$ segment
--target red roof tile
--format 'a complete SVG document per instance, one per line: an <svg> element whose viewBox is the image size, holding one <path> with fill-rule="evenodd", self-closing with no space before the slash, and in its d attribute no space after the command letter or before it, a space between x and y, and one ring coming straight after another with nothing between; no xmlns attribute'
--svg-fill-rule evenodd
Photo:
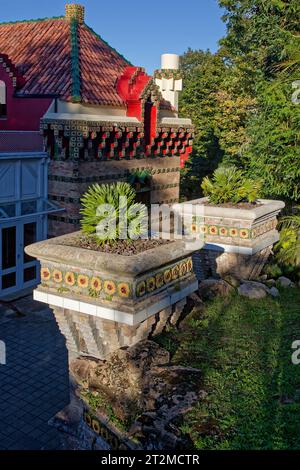
<svg viewBox="0 0 300 470"><path fill-rule="evenodd" d="M79 50L78 57L72 57L71 22L63 18L5 24L0 24L0 53L7 54L17 69L25 77L25 85L18 90L18 94L52 94L59 95L62 100L72 101L74 76L72 70L74 66L74 60L78 62L80 81L81 98L83 103L120 106L124 104L117 92L115 86L116 81L128 64L127 61L84 24L77 24L77 34Z"/></svg>

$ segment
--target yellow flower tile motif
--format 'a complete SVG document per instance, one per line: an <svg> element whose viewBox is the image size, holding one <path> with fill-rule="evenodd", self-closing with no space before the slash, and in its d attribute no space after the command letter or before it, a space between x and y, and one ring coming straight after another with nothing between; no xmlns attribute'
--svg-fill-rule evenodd
<svg viewBox="0 0 300 470"><path fill-rule="evenodd" d="M197 233L198 229L197 224L193 223L195 224L192 224L190 229L193 234Z"/></svg>
<svg viewBox="0 0 300 470"><path fill-rule="evenodd" d="M51 276L50 270L47 268L42 268L41 271L41 278L43 281L47 281L50 280Z"/></svg>
<svg viewBox="0 0 300 470"><path fill-rule="evenodd" d="M114 295L116 292L116 285L114 281L109 280L104 282L104 290L107 295Z"/></svg>
<svg viewBox="0 0 300 470"><path fill-rule="evenodd" d="M147 279L146 283L147 287L147 291L149 292L153 292L155 290L156 286L156 282L154 277L151 277Z"/></svg>
<svg viewBox="0 0 300 470"><path fill-rule="evenodd" d="M189 259L187 262L187 268L188 272L191 272L193 269L193 263L192 259Z"/></svg>
<svg viewBox="0 0 300 470"><path fill-rule="evenodd" d="M92 289L97 292L100 292L102 289L102 283L101 279L97 277L93 277L91 280L90 284Z"/></svg>
<svg viewBox="0 0 300 470"><path fill-rule="evenodd" d="M92 421L92 427L93 431L97 434L100 434L100 425L98 421L94 419Z"/></svg>
<svg viewBox="0 0 300 470"><path fill-rule="evenodd" d="M179 275L179 266L174 266L176 267L172 268L172 280L174 280L178 279Z"/></svg>
<svg viewBox="0 0 300 470"><path fill-rule="evenodd" d="M167 283L171 282L172 278L172 273L171 269L167 269L164 273L164 280L165 284L169 284Z"/></svg>
<svg viewBox="0 0 300 470"><path fill-rule="evenodd" d="M155 278L156 280L156 287L157 289L161 288L164 284L164 277L163 273L158 273Z"/></svg>
<svg viewBox="0 0 300 470"><path fill-rule="evenodd" d="M240 238L244 239L248 239L250 237L250 233L249 229L240 229L239 233L240 237Z"/></svg>
<svg viewBox="0 0 300 470"><path fill-rule="evenodd" d="M119 284L118 285L118 293L120 297L124 298L128 298L130 295L130 287L128 283L121 283Z"/></svg>
<svg viewBox="0 0 300 470"><path fill-rule="evenodd" d="M229 231L230 236L233 237L238 237L239 233L238 234L238 229L236 228L230 228Z"/></svg>
<svg viewBox="0 0 300 470"><path fill-rule="evenodd" d="M89 279L87 275L78 275L77 280L77 285L82 288L87 288L89 284Z"/></svg>
<svg viewBox="0 0 300 470"><path fill-rule="evenodd" d="M67 272L65 275L65 283L69 286L71 287L75 285L76 281L75 276L73 272Z"/></svg>
<svg viewBox="0 0 300 470"><path fill-rule="evenodd" d="M146 285L145 281L141 281L141 282L137 284L136 291L137 296L140 297L144 296L146 293Z"/></svg>
<svg viewBox="0 0 300 470"><path fill-rule="evenodd" d="M199 232L202 234L207 234L208 232L208 227L207 225L203 225L203 224L199 226Z"/></svg>
<svg viewBox="0 0 300 470"><path fill-rule="evenodd" d="M89 427L90 426L91 428L92 423L92 419L90 415L87 413L85 413L84 416L85 420Z"/></svg>
<svg viewBox="0 0 300 470"><path fill-rule="evenodd" d="M209 234L212 235L217 235L218 233L218 227L216 226L209 226Z"/></svg>
<svg viewBox="0 0 300 470"><path fill-rule="evenodd" d="M54 270L52 274L52 279L53 277L54 282L59 283L61 283L63 279L63 277L62 272L58 270Z"/></svg>
<svg viewBox="0 0 300 470"><path fill-rule="evenodd" d="M219 230L219 235L225 237L229 236L228 235L228 231L229 232L227 227L220 227Z"/></svg>
<svg viewBox="0 0 300 470"><path fill-rule="evenodd" d="M179 273L180 277L182 277L186 275L188 270L187 265L187 263L186 262L182 262L179 267Z"/></svg>

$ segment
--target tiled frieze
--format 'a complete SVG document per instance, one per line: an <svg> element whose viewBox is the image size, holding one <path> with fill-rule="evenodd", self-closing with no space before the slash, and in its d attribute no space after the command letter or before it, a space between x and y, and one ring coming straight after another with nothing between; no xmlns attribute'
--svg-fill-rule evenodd
<svg viewBox="0 0 300 470"><path fill-rule="evenodd" d="M156 133L149 145L145 145L143 124L141 123L137 126L129 126L120 121L113 124L109 122L95 122L54 120L45 118L41 120L41 132L44 137L44 146L54 160L82 160L86 161L131 158L175 156L181 156L191 151L194 132L193 128L185 129L181 127L172 126L168 127L157 127Z"/></svg>
<svg viewBox="0 0 300 470"><path fill-rule="evenodd" d="M228 220L213 218L209 218L193 217L192 223L186 226L187 232L196 235L200 235L204 237L204 239L222 238L226 239L239 240L255 239L266 233L276 229L277 225L277 219L275 218L267 220L252 227L251 221L247 222L243 221L243 219L237 220Z"/></svg>
<svg viewBox="0 0 300 470"><path fill-rule="evenodd" d="M107 277L100 273L96 273L86 270L73 269L72 266L61 266L53 264L43 264L41 268L41 283L43 287L53 289L59 293L73 293L80 296L102 299L109 301L116 299L123 300L140 298L160 291L189 276L193 270L193 265L192 258L188 258L156 270L151 273L130 281L112 276Z"/></svg>

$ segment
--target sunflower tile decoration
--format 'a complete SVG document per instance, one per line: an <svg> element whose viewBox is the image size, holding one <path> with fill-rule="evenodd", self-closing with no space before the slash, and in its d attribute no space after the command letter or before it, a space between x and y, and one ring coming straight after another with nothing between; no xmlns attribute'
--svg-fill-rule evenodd
<svg viewBox="0 0 300 470"><path fill-rule="evenodd" d="M152 273L144 279L138 282L135 289L130 282L120 280L104 279L96 275L89 276L88 274L67 270L54 268L50 266L42 266L41 271L41 280L44 286L54 288L59 292L65 289L71 292L73 291L78 294L95 298L107 298L111 299L116 298L127 299L132 298L134 294L139 298L152 293L177 280L183 278L193 271L193 266L192 257L157 272Z"/></svg>
<svg viewBox="0 0 300 470"><path fill-rule="evenodd" d="M197 235L195 234L214 236L235 238L246 239L253 239L271 230L276 228L277 224L276 220L266 222L252 229L240 227L233 227L221 225L216 225L204 224L203 221L199 221L193 220L193 223L188 227L188 231L190 234Z"/></svg>

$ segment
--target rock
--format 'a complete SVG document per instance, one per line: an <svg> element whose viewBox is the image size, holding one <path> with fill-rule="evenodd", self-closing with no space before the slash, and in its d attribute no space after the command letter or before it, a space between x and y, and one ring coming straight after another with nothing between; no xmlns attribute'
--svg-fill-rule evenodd
<svg viewBox="0 0 300 470"><path fill-rule="evenodd" d="M271 296L275 298L278 297L279 297L280 294L277 288L273 286L273 287L270 288L269 292Z"/></svg>
<svg viewBox="0 0 300 470"><path fill-rule="evenodd" d="M263 284L259 282L251 281L244 281L244 282L238 289L238 293L242 296L246 297L250 299L260 299L266 297L267 293L269 293L269 289Z"/></svg>
<svg viewBox="0 0 300 470"><path fill-rule="evenodd" d="M228 283L222 279L221 280L213 279L206 279L208 280L201 281L199 285L199 289L198 291L201 298L205 300L211 300L218 296L226 297L234 292L234 288Z"/></svg>
<svg viewBox="0 0 300 470"><path fill-rule="evenodd" d="M87 388L93 396L93 403L97 402L97 410L93 412L104 418L112 411L114 416L125 423L132 424L130 435L139 441L145 450L155 449L160 450L177 448L184 436L180 430L180 416L186 413L204 396L201 387L203 378L201 370L195 368L169 364L170 358L169 353L153 341L146 340L139 343L134 346L117 351L102 361L97 361L87 358L77 360L72 362L70 367L74 379L85 387L81 396L88 400L88 395L83 393ZM139 416L135 422L131 421L134 416Z"/></svg>
<svg viewBox="0 0 300 470"><path fill-rule="evenodd" d="M273 279L269 279L266 281L266 285L269 287L275 286L276 285L276 281Z"/></svg>
<svg viewBox="0 0 300 470"><path fill-rule="evenodd" d="M176 326L178 323L183 314L183 312L185 308L187 301L186 303L186 299L183 299L183 300L179 302L175 305L174 312L170 318L170 320L169 320L171 325Z"/></svg>
<svg viewBox="0 0 300 470"><path fill-rule="evenodd" d="M228 283L231 286L235 288L237 288L239 287L241 283L240 280L233 276L233 275L228 274L222 277L222 279Z"/></svg>
<svg viewBox="0 0 300 470"><path fill-rule="evenodd" d="M267 281L268 277L268 275L266 274L264 274L260 276L259 279L262 283L263 282Z"/></svg>
<svg viewBox="0 0 300 470"><path fill-rule="evenodd" d="M281 287L285 288L292 287L293 285L292 281L288 278L284 276L282 276L278 278L278 283L279 283Z"/></svg>

